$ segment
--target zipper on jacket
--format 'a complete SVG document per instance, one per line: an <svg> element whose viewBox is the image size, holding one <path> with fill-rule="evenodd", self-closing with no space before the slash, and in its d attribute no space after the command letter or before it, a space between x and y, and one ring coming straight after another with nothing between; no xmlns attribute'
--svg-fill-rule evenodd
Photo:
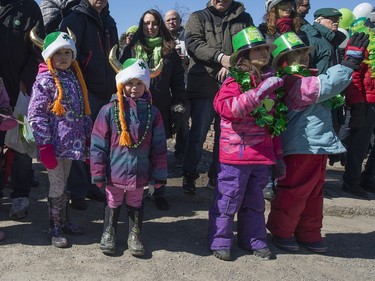
<svg viewBox="0 0 375 281"><path fill-rule="evenodd" d="M242 133L241 136L240 148L239 153L239 158L242 158L243 155L244 145L245 147L244 142L245 133Z"/></svg>

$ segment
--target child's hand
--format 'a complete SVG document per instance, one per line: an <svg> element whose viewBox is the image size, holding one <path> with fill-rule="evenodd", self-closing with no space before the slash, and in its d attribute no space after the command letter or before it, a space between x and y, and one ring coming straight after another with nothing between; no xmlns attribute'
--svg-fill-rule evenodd
<svg viewBox="0 0 375 281"><path fill-rule="evenodd" d="M285 178L286 174L286 168L285 163L283 159L278 159L277 161L276 159L276 164L274 165L272 171L273 169L273 174L276 179L281 180Z"/></svg>
<svg viewBox="0 0 375 281"><path fill-rule="evenodd" d="M56 168L58 164L52 144L47 144L39 146L40 159L43 165L48 169L52 169Z"/></svg>
<svg viewBox="0 0 375 281"><path fill-rule="evenodd" d="M256 93L256 97L257 96L259 100L262 100L267 96L272 93L277 89L283 86L284 81L282 78L274 77L270 77L260 83L258 87L255 89Z"/></svg>
<svg viewBox="0 0 375 281"><path fill-rule="evenodd" d="M106 184L102 182L98 182L94 184L99 188L101 188Z"/></svg>

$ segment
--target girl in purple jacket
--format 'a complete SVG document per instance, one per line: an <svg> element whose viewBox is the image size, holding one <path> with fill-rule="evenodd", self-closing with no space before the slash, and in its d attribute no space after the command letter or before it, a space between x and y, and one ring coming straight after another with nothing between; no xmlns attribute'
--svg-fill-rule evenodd
<svg viewBox="0 0 375 281"><path fill-rule="evenodd" d="M149 181L153 181L156 189L165 186L167 177L167 153L166 138L162 118L158 109L152 105L151 95L149 91L150 83L150 72L146 63L142 60L131 58L126 60L122 66L114 56L115 49L112 49L110 59L113 68L118 72L116 76L117 92L108 104L102 107L94 124L91 141L91 169L92 181L100 188L105 186L107 201L105 212L103 233L100 244L100 248L104 254L114 254L116 250L116 237L117 227L120 211L124 197L128 213L129 223L128 249L133 256L142 256L146 253L140 237L142 228L143 216L143 187L147 185Z"/></svg>
<svg viewBox="0 0 375 281"><path fill-rule="evenodd" d="M209 211L209 227L208 236L209 246L215 257L224 260L230 260L233 240L233 227L234 215L238 212L238 243L239 247L252 251L255 256L268 260L272 258L272 254L266 245L266 232L264 215L265 205L263 197L263 189L268 181L269 167L276 164L278 177L282 177L283 172L281 144L278 136L285 128L286 124L285 120L286 108L279 101L275 91L283 85L282 79L273 77L270 71L260 72L268 64L271 52L274 48L274 44L266 44L265 39L255 27L249 27L236 34L233 39L233 48L236 52L230 58L231 67L230 77L226 79L214 100L214 107L221 118L221 132L219 150L220 169L218 175L218 187L215 192L215 199Z"/></svg>
<svg viewBox="0 0 375 281"><path fill-rule="evenodd" d="M69 198L65 189L72 162L72 160L86 160L92 124L89 117L90 111L86 86L80 69L75 59L77 54L75 45L71 37L65 32L54 32L47 35L44 41L37 37L34 28L31 33L31 37L34 43L43 49L42 53L45 63L40 64L39 71L33 86L31 98L28 110L28 118L38 149L40 162L47 168L50 185L48 198L50 227L49 232L52 237L51 244L60 248L67 247L68 243L63 233L76 234L83 234L84 230L80 227L68 222L67 214Z"/></svg>

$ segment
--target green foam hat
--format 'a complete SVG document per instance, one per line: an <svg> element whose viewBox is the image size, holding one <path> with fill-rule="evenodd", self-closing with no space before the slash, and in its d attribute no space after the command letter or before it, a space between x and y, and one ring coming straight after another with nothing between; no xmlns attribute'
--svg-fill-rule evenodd
<svg viewBox="0 0 375 281"><path fill-rule="evenodd" d="M53 32L49 34L45 37L44 43L42 51L42 56L46 62L48 58L52 57L55 52L62 48L71 49L73 53L73 59L75 59L77 54L76 48L75 44L73 40L67 33L58 31L59 32Z"/></svg>
<svg viewBox="0 0 375 281"><path fill-rule="evenodd" d="M274 43L277 46L272 53L273 58L272 65L274 69L277 69L278 62L281 57L293 51L298 50L305 49L309 53L315 49L315 47L313 46L308 46L300 39L296 33L292 32L287 32L282 35L275 40Z"/></svg>
<svg viewBox="0 0 375 281"><path fill-rule="evenodd" d="M234 52L230 58L230 65L233 66L237 63L237 59L240 54L245 51L254 48L259 47L263 47L268 46L271 53L276 46L273 44L266 43L266 41L264 37L258 29L253 26L251 26L244 29L239 32L233 37L232 42Z"/></svg>
<svg viewBox="0 0 375 281"><path fill-rule="evenodd" d="M149 90L150 84L150 73L149 69L147 65L143 60L134 58L128 58L123 64L122 70L115 77L117 85L121 83L124 84L134 78L141 80L145 85L147 90Z"/></svg>

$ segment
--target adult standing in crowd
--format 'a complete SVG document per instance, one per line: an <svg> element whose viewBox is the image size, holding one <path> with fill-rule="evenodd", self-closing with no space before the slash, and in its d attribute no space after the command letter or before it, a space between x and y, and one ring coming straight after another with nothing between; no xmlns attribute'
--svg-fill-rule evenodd
<svg viewBox="0 0 375 281"><path fill-rule="evenodd" d="M185 72L185 87L186 85L186 78L187 70L189 63L189 59L185 45L185 30L182 24L182 19L179 13L175 10L168 10L165 15L165 19L166 25L172 35L174 39L176 44L175 48L177 52L180 56L182 65L183 65ZM185 106L185 110L181 126L177 132L176 135L175 152L174 150L175 165L179 168L181 168L183 164L183 159L186 146L186 142L188 137L189 130L189 126L190 108L189 104L186 100Z"/></svg>
<svg viewBox="0 0 375 281"><path fill-rule="evenodd" d="M79 4L81 0L40 0L40 8L42 13L46 34L48 34L59 29L59 26L62 20L75 6Z"/></svg>
<svg viewBox="0 0 375 281"><path fill-rule="evenodd" d="M342 189L347 192L361 198L370 199L366 191L375 193L375 146L373 145L369 156L366 162L364 171L362 173L362 166L368 151L368 147L374 132L375 126L375 65L373 60L368 59L375 50L374 44L372 44L367 47L365 54L365 58L360 67L353 72L352 78L352 82L345 91L346 103L350 111L350 117L349 122L350 132L348 140L347 153L347 159L343 176L343 182ZM359 18L352 23L349 29L351 33L358 32L364 32L372 38L375 36L375 26L369 19L363 18Z"/></svg>
<svg viewBox="0 0 375 281"><path fill-rule="evenodd" d="M338 10L334 8L321 8L314 12L314 21L312 25L308 24L301 27L301 30L306 33L308 40L308 45L317 47L316 49L310 53L310 68L314 68L318 70L318 74L326 74L327 69L332 66L340 63L342 59L339 49L339 45L346 39L346 35L337 29L342 13ZM345 122L344 110L342 106L331 110L332 116L332 120L335 132L338 133L341 126ZM329 155L330 162L338 161L341 157L341 155Z"/></svg>
<svg viewBox="0 0 375 281"><path fill-rule="evenodd" d="M184 157L183 172L183 188L186 193L196 193L195 181L199 176L197 169L201 156L205 139L210 126L215 118L215 138L213 158L208 176L210 185L216 186L217 177L218 155L218 143L220 131L219 124L219 119L213 107L213 100L221 84L226 78L230 66L229 59L233 51L231 42L234 35L241 30L250 25L253 25L253 21L250 15L246 12L243 4L236 1L228 0L210 0L205 9L192 13L189 18L185 26L185 42L190 58L189 67L187 77L187 97L191 103L190 115L192 121Z"/></svg>
<svg viewBox="0 0 375 281"><path fill-rule="evenodd" d="M109 12L109 5L107 0L82 0L80 4L64 18L60 26L61 30L65 31L69 27L76 36L77 60L82 70L87 85L89 101L92 115L91 116L93 122L102 106L109 102L111 95L116 92L115 77L115 73L109 63L108 59L111 48L118 43L118 36L116 24ZM68 181L68 189L71 193L71 199L72 207L79 210L83 210L87 208L85 197L99 201L105 201L105 195L95 185L91 184L91 178L88 164L81 161L73 161L71 170Z"/></svg>
<svg viewBox="0 0 375 281"><path fill-rule="evenodd" d="M175 49L175 42L167 28L160 13L154 9L150 9L143 14L140 19L138 29L129 45L125 47L123 54L120 60L122 62L129 58L133 57L144 60L149 66L151 73L151 80L150 91L153 99L153 103L160 111L163 119L165 132L167 138L171 138L178 130L181 125L182 120L185 109L185 102L186 98L185 94L184 71L182 66L180 57ZM155 189L154 196L156 207L162 210L169 210L169 205L164 196L165 190L165 186Z"/></svg>
<svg viewBox="0 0 375 281"><path fill-rule="evenodd" d="M260 24L258 28L266 39L268 43L271 43L277 38L281 35L287 32L293 31L302 38L302 34L300 29L301 25L300 18L297 13L293 10L294 4L294 0L266 0L265 5L266 13L264 17L265 22ZM305 37L300 39L305 40Z"/></svg>
<svg viewBox="0 0 375 281"><path fill-rule="evenodd" d="M305 19L305 18L307 14L308 14L311 7L310 2L309 0L295 0L295 10L297 14L298 14L300 18L301 26L308 24L310 23Z"/></svg>
<svg viewBox="0 0 375 281"><path fill-rule="evenodd" d="M17 1L9 0L0 0L0 35L1 39L0 50L0 75L3 79L5 88L7 90L10 100L10 104L14 109L20 92L25 93L30 93L37 73L38 64L42 59L39 50L35 49L33 44L29 38L29 32L36 25L38 35L44 38L44 29L42 15L38 4L32 0L21 0ZM9 215L11 219L19 219L26 216L29 203L29 195L33 176L32 165L32 160L27 154L23 154L15 151L13 165L11 173L12 205ZM1 134L1 144L4 144L4 134Z"/></svg>

